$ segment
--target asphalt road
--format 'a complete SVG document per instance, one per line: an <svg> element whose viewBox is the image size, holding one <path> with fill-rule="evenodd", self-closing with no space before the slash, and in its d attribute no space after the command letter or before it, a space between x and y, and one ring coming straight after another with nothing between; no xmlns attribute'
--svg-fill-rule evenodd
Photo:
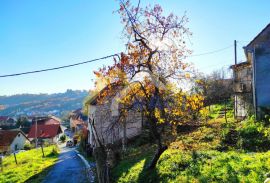
<svg viewBox="0 0 270 183"><path fill-rule="evenodd" d="M89 179L86 174L86 169L84 164L78 155L74 148L71 148L63 147L59 156L59 159L52 169L50 171L43 181L43 183L85 183L89 182Z"/></svg>

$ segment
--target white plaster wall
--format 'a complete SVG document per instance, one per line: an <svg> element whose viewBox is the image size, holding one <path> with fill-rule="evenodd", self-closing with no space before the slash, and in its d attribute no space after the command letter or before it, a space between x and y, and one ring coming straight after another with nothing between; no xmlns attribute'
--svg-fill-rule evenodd
<svg viewBox="0 0 270 183"><path fill-rule="evenodd" d="M23 149L24 147L24 143L25 145L26 141L28 141L25 136L21 133L18 133L18 134L14 140L13 141L10 147L10 149L12 152L16 150L15 148L16 144L18 149Z"/></svg>

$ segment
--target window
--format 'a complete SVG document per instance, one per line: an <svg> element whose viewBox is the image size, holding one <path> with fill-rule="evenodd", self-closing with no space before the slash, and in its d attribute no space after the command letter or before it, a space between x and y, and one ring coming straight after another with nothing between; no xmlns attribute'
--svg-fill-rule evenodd
<svg viewBox="0 0 270 183"><path fill-rule="evenodd" d="M19 132L18 136L19 138L21 134Z"/></svg>

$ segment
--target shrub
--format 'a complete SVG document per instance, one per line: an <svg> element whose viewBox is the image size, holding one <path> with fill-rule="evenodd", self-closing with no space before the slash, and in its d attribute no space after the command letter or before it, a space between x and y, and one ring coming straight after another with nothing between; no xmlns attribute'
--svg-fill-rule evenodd
<svg viewBox="0 0 270 183"><path fill-rule="evenodd" d="M224 144L231 146L235 146L237 143L238 135L238 131L237 133L235 124L231 123L227 123L229 124L223 124L223 126L221 132L221 143Z"/></svg>
<svg viewBox="0 0 270 183"><path fill-rule="evenodd" d="M30 143L28 142L27 141L24 145L24 150L28 150L32 149L32 147Z"/></svg>
<svg viewBox="0 0 270 183"><path fill-rule="evenodd" d="M215 134L208 134L206 135L201 139L206 142L210 142L213 141L214 137L215 139Z"/></svg>
<svg viewBox="0 0 270 183"><path fill-rule="evenodd" d="M65 134L61 136L60 139L60 140L62 143L66 141L66 139L67 139Z"/></svg>
<svg viewBox="0 0 270 183"><path fill-rule="evenodd" d="M270 148L270 137L269 139L270 130L269 126L262 122L256 122L253 117L244 121L243 122L242 126L237 129L239 133L239 140L238 144L240 148L251 151L265 150L269 150Z"/></svg>
<svg viewBox="0 0 270 183"><path fill-rule="evenodd" d="M52 156L57 156L59 153L59 148L57 146L53 146L52 150L51 151L48 155L49 157Z"/></svg>

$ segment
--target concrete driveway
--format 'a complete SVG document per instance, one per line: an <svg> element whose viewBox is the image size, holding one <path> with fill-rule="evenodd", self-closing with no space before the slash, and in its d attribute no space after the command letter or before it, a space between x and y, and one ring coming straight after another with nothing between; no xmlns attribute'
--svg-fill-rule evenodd
<svg viewBox="0 0 270 183"><path fill-rule="evenodd" d="M50 171L43 181L43 183L84 183L89 182L89 179L86 173L86 169L85 165L77 154L77 153L74 148L61 147L61 152L59 156L59 159L52 169Z"/></svg>

